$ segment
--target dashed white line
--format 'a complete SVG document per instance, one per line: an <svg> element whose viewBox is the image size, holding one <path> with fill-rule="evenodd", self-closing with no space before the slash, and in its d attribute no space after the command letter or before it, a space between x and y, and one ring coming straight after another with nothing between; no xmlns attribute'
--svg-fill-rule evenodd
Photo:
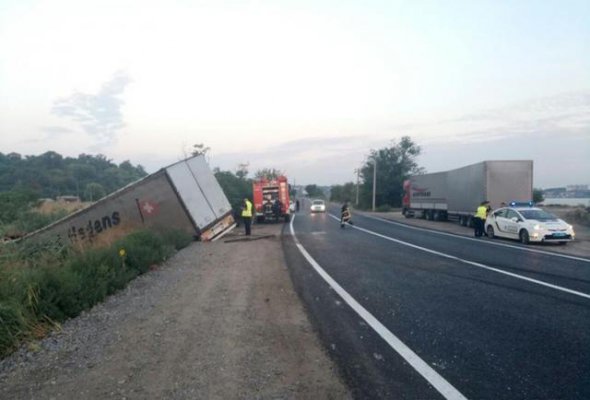
<svg viewBox="0 0 590 400"><path fill-rule="evenodd" d="M555 285L542 281L524 276L509 272L483 264L461 258L413 244L378 233L352 224L351 227L358 230L369 234L378 237L406 246L410 247L429 253L457 261L480 268L484 269L509 276L536 284L582 297L590 299L590 295L585 293L566 288L561 286ZM340 219L330 213L330 216L334 219L340 222Z"/></svg>
<svg viewBox="0 0 590 400"><path fill-rule="evenodd" d="M446 399L451 400L460 400L467 399L460 392L433 369L414 352L390 331L344 289L318 264L297 239L293 226L294 215L290 224L290 231L296 245L303 256L316 271L353 310L365 321L372 327L374 331L386 341L392 349L400 355Z"/></svg>

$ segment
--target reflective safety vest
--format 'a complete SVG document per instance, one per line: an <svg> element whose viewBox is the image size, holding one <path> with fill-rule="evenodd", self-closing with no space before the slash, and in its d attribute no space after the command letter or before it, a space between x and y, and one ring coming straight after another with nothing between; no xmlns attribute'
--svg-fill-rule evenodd
<svg viewBox="0 0 590 400"><path fill-rule="evenodd" d="M475 217L485 220L487 216L487 207L482 205L478 207L476 212Z"/></svg>
<svg viewBox="0 0 590 400"><path fill-rule="evenodd" d="M246 206L242 211L241 216L244 217L252 217L252 203L248 200L246 200Z"/></svg>

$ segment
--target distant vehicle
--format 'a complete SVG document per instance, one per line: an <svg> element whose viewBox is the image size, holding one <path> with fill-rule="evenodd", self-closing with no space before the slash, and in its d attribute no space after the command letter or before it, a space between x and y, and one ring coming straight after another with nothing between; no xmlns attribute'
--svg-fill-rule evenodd
<svg viewBox="0 0 590 400"><path fill-rule="evenodd" d="M404 194L402 202L403 208L403 214L407 217L417 216L430 220L440 220L455 219L465 226L471 226L474 213L480 203L487 200L493 209L501 207L503 202L507 203L511 201L528 201L532 199L533 185L533 162L529 160L501 160L499 161L485 161L453 170L412 176L403 183Z"/></svg>
<svg viewBox="0 0 590 400"><path fill-rule="evenodd" d="M272 221L278 222L282 218L285 222L289 222L291 214L290 207L289 186L286 176L280 176L275 179L261 179L253 181L253 199L257 222ZM278 199L279 203L281 209L276 209L273 207Z"/></svg>
<svg viewBox="0 0 590 400"><path fill-rule="evenodd" d="M552 214L545 211L539 208L528 206L515 206L501 208L490 213L485 223L485 230L490 239L496 236L507 238L516 239L525 244L532 242L556 242L560 244L564 244L575 239L575 233L572 226Z"/></svg>
<svg viewBox="0 0 590 400"><path fill-rule="evenodd" d="M310 210L312 213L317 212L325 212L326 210L325 202L322 200L313 200L311 205Z"/></svg>

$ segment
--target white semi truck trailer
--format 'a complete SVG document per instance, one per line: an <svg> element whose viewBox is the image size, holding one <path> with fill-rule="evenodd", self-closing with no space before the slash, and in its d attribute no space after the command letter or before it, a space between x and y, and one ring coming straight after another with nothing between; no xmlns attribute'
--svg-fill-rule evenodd
<svg viewBox="0 0 590 400"><path fill-rule="evenodd" d="M533 160L500 160L498 161L485 161L453 170L412 176L404 182L404 195L402 203L402 212L407 217L421 217L431 220L441 220L456 219L463 225L471 226L472 218L478 205L485 200L489 201L492 208L499 208L503 203L508 204L513 201L526 202L532 201L533 191Z"/></svg>
<svg viewBox="0 0 590 400"><path fill-rule="evenodd" d="M65 244L81 244L97 240L108 231L117 236L136 229L148 229L158 231L173 230L182 230L192 235L199 240L214 240L235 226L231 206L218 182L206 162L204 156L196 156L175 163L110 194L91 205L26 236L22 239Z"/></svg>

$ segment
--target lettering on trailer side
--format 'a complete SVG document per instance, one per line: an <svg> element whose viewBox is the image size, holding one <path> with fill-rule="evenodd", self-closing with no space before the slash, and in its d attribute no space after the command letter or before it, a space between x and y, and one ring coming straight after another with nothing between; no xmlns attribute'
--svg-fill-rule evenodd
<svg viewBox="0 0 590 400"><path fill-rule="evenodd" d="M114 211L112 214L104 216L94 221L90 220L83 226L71 226L68 230L67 236L71 243L75 243L79 241L92 241L96 235L111 228L120 224L121 222L121 216L118 211ZM61 242L61 237L59 234L57 240Z"/></svg>

